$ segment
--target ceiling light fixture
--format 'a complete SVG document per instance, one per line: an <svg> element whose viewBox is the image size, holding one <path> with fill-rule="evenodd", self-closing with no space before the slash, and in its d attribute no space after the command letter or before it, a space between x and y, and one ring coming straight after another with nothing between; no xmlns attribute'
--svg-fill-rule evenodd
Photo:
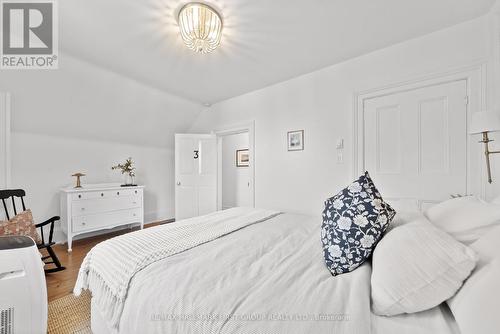
<svg viewBox="0 0 500 334"><path fill-rule="evenodd" d="M222 20L220 15L211 7L205 4L199 3L188 3L179 11L178 20L181 36L187 47L199 53L208 53L217 48L220 43L222 31Z"/></svg>

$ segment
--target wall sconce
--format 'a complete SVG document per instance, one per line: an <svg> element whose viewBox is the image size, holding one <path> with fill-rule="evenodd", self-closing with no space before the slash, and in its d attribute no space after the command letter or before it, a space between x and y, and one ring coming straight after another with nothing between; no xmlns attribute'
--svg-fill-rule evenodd
<svg viewBox="0 0 500 334"><path fill-rule="evenodd" d="M490 140L487 133L492 132L500 131L500 116L498 113L489 111L484 111L482 112L477 112L472 115L472 120L470 129L468 134L482 134L482 139L479 143L484 143L487 172L488 174L488 181L491 185L492 181L490 162L490 155L500 153L500 151L489 151L489 142L493 141L491 138Z"/></svg>

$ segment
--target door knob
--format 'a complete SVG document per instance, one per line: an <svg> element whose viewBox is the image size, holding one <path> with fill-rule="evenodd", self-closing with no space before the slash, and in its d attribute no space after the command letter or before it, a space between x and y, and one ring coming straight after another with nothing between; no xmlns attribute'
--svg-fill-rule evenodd
<svg viewBox="0 0 500 334"><path fill-rule="evenodd" d="M181 182L179 180L177 183L177 186L180 186L181 184Z"/></svg>

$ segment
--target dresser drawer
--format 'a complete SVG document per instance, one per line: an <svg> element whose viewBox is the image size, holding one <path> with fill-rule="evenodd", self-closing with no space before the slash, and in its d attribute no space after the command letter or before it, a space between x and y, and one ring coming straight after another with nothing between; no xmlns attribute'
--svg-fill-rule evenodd
<svg viewBox="0 0 500 334"><path fill-rule="evenodd" d="M117 196L142 196L142 189L124 187L123 189L114 191L108 191L111 193Z"/></svg>
<svg viewBox="0 0 500 334"><path fill-rule="evenodd" d="M121 196L117 196L99 199L89 199L72 202L72 216L79 216L113 211L120 210L128 209L137 208L142 206L142 197L138 196L123 196L119 195Z"/></svg>
<svg viewBox="0 0 500 334"><path fill-rule="evenodd" d="M85 191L79 192L72 194L72 201L84 200L91 199L97 199L114 198L128 196L137 196L142 197L142 189L138 188L122 188L124 189L114 190L92 191Z"/></svg>
<svg viewBox="0 0 500 334"><path fill-rule="evenodd" d="M141 213L142 215L142 211L141 207L136 209L123 210L117 211L98 214L94 214L83 216L76 216L72 217L72 228L73 232L79 232L115 226L122 225L130 223L139 222L142 220Z"/></svg>
<svg viewBox="0 0 500 334"><path fill-rule="evenodd" d="M82 200L86 199L99 198L100 196L100 194L96 192L78 192L80 193L75 193L71 195L72 202L73 201Z"/></svg>

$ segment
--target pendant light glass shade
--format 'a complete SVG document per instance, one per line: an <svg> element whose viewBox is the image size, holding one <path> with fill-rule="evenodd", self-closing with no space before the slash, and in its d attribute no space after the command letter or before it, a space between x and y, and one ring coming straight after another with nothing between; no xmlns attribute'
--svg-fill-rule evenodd
<svg viewBox="0 0 500 334"><path fill-rule="evenodd" d="M199 53L208 53L217 48L220 43L222 31L222 20L218 13L212 8L207 5L200 3L189 3L182 8L179 13L178 20L181 36L187 47Z"/></svg>

